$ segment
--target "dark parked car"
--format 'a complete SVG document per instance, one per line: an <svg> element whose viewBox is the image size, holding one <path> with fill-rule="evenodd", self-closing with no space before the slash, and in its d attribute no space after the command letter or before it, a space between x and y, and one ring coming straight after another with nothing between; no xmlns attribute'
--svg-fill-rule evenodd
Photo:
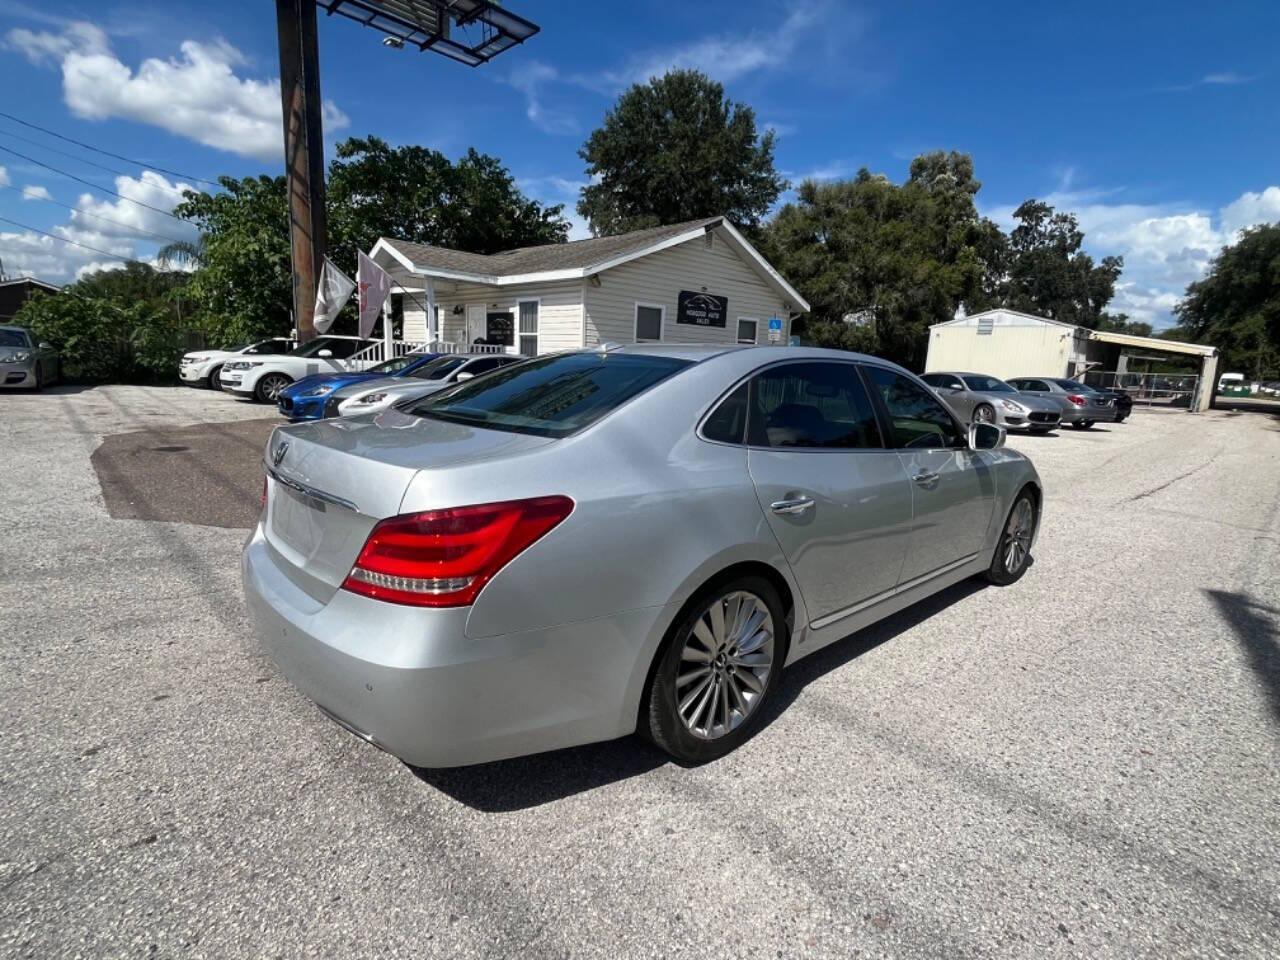
<svg viewBox="0 0 1280 960"><path fill-rule="evenodd" d="M1124 390L1105 387L1098 387L1082 384L1085 388L1094 393L1111 400L1116 411L1115 422L1123 422L1131 413L1133 405L1132 396Z"/></svg>

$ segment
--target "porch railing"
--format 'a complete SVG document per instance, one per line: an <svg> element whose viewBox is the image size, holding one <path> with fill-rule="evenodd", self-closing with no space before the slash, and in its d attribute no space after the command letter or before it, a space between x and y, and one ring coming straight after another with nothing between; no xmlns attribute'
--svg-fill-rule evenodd
<svg viewBox="0 0 1280 960"><path fill-rule="evenodd" d="M389 354L385 342L380 340L367 348L352 355L348 362L352 369L363 369L396 358L416 353L456 354L461 353L501 354L509 352L507 347L501 345L483 344L461 344L437 340L429 342L396 340L391 342Z"/></svg>

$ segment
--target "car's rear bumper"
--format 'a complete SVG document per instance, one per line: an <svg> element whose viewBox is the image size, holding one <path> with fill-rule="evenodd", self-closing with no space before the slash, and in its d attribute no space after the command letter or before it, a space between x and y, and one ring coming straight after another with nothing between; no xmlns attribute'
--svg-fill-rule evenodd
<svg viewBox="0 0 1280 960"><path fill-rule="evenodd" d="M651 639L667 615L666 607L645 608L602 619L493 637L468 637L465 630L471 608L429 610L381 602L340 589L323 603L289 579L259 526L242 555L242 577L248 609L262 643L290 682L344 727L411 764L428 767L461 766L617 737L635 730L638 676L643 676L652 647Z"/></svg>

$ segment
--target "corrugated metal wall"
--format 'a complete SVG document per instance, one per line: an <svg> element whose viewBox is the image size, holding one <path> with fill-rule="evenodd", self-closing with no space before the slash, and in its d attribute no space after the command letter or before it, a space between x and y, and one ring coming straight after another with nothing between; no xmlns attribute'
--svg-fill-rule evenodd
<svg viewBox="0 0 1280 960"><path fill-rule="evenodd" d="M994 312L970 317L930 328L925 372L949 370L983 373L1005 379L1021 376L1067 376L1069 363L1084 359L1083 341L1076 335L1076 329L1016 315Z"/></svg>

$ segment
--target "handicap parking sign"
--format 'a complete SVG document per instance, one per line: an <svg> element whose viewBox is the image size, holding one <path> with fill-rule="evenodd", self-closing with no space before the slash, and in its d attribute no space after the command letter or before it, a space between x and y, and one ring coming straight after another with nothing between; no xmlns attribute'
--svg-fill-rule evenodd
<svg viewBox="0 0 1280 960"><path fill-rule="evenodd" d="M782 338L782 330L783 324L781 318L774 316L768 320L768 340L772 343L780 342Z"/></svg>

